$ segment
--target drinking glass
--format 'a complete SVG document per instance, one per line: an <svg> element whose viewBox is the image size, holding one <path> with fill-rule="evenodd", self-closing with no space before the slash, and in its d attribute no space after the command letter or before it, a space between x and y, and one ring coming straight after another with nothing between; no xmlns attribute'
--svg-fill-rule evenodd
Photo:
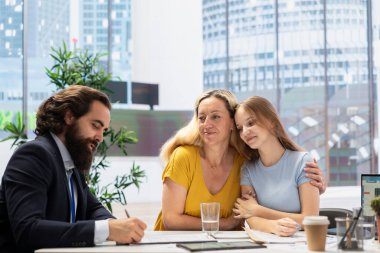
<svg viewBox="0 0 380 253"><path fill-rule="evenodd" d="M220 203L216 202L213 202L209 203L200 203L201 213L202 227L202 231L207 233L208 235L212 235L219 231L219 219L220 207Z"/></svg>
<svg viewBox="0 0 380 253"><path fill-rule="evenodd" d="M359 216L358 220L354 220L350 217L335 217L337 232L337 245L338 249L343 250L363 251L363 218ZM343 242L341 242L343 238Z"/></svg>
<svg viewBox="0 0 380 253"><path fill-rule="evenodd" d="M364 242L373 240L375 236L375 224L376 220L375 219L375 215L366 214L363 212L361 212L362 224L359 224L359 226L362 226L363 230L363 236ZM356 217L360 209L360 207L357 207L353 208L353 217Z"/></svg>

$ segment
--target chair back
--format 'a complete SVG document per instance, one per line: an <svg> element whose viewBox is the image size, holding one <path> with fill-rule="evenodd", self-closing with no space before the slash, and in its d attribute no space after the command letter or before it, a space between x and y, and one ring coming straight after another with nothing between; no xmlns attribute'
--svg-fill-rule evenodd
<svg viewBox="0 0 380 253"><path fill-rule="evenodd" d="M321 216L327 216L329 220L330 223L328 228L336 228L336 224L335 219L337 217L347 217L347 215L351 217L352 217L353 213L352 211L347 209L341 208L321 208L319 214Z"/></svg>

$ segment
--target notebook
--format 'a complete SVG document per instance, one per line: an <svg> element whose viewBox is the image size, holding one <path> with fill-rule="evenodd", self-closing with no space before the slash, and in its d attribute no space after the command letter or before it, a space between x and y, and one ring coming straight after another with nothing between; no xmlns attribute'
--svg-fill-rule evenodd
<svg viewBox="0 0 380 253"><path fill-rule="evenodd" d="M180 243L176 244L177 246L188 250L193 252L196 251L201 251L220 250L224 250L249 249L262 248L266 248L266 246L264 245L257 244L253 242L247 241L235 241L231 242L214 242L192 243Z"/></svg>

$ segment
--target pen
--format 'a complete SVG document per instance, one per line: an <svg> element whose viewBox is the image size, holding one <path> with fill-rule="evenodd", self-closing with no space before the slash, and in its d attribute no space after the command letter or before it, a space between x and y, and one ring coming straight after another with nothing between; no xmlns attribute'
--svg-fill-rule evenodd
<svg viewBox="0 0 380 253"><path fill-rule="evenodd" d="M127 210L128 209L124 209L125 213L128 219L129 217L130 219L130 216Z"/></svg>
<svg viewBox="0 0 380 253"><path fill-rule="evenodd" d="M357 214L353 219L351 223L341 239L338 245L338 248L341 249L345 249L349 248L350 249L352 245L347 245L352 243L349 241L347 237L352 235L356 226L357 226L357 223L362 211L362 208L360 208L358 213ZM346 237L347 239L346 244L345 241ZM348 238L351 240L351 237Z"/></svg>

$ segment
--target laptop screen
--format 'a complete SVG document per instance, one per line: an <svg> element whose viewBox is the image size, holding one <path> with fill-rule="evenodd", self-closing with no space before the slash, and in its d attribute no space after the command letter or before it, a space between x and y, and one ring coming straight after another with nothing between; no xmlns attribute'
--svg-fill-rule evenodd
<svg viewBox="0 0 380 253"><path fill-rule="evenodd" d="M372 199L378 196L380 196L380 175L378 174L362 174L361 177L361 203L363 210L363 215L365 216L369 216L374 215L374 213L370 206L370 203Z"/></svg>

